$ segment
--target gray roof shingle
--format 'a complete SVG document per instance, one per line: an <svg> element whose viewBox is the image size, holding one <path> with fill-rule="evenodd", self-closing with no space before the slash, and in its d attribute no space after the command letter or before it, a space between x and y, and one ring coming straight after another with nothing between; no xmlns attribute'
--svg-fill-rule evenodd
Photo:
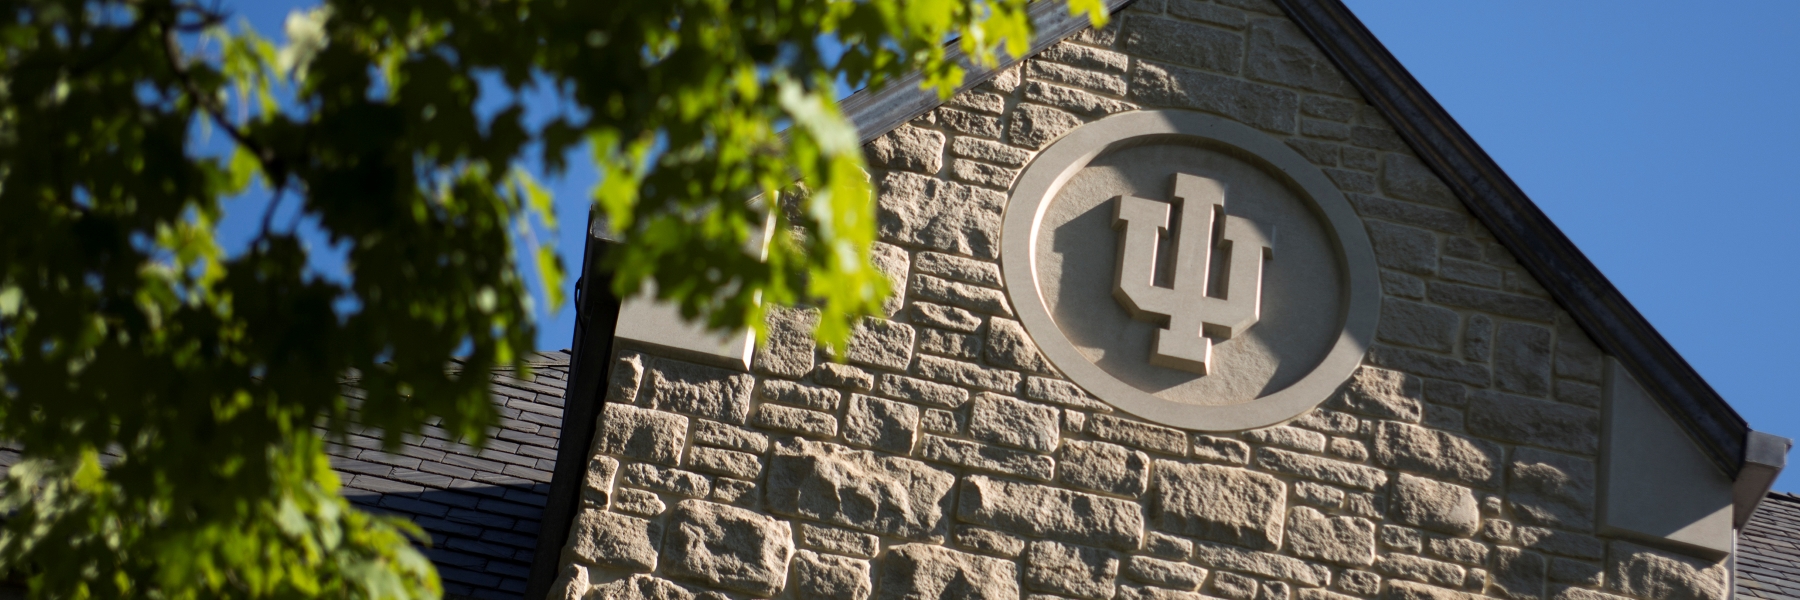
<svg viewBox="0 0 1800 600"><path fill-rule="evenodd" d="M1773 491L1768 495L1739 533L1736 562L1736 599L1800 600L1800 495Z"/></svg>
<svg viewBox="0 0 1800 600"><path fill-rule="evenodd" d="M502 418L481 452L459 442L447 430L429 426L395 453L381 451L378 436L351 434L344 444L329 445L332 464L344 481L343 495L367 510L406 517L427 531L433 543L423 552L437 566L447 598L521 599L532 561L561 432L564 390L569 376L569 356L566 352L541 353L531 361L532 373L528 378L507 370L493 376L493 398ZM356 395L353 381L345 392Z"/></svg>

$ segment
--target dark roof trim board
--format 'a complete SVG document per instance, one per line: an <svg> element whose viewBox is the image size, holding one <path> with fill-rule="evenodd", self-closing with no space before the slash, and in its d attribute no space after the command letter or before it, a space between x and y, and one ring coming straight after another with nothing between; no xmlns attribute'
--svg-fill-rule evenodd
<svg viewBox="0 0 1800 600"><path fill-rule="evenodd" d="M588 461L611 372L609 367L621 301L612 293L611 273L600 269L610 242L595 236L592 225L599 223L593 214L589 214L590 232L585 245L582 272L576 286L576 322L573 334L569 381L565 391L562 439L558 449L535 553L538 559L532 563L523 597L530 599L546 597L556 578L572 523L579 510Z"/></svg>
<svg viewBox="0 0 1800 600"><path fill-rule="evenodd" d="M1558 228L1339 0L1275 0L1325 51L1427 164L1451 187L1463 202L1549 291L1601 347L1620 361L1672 415L1726 474L1735 478L1745 457L1746 439L1751 429L1727 402L1698 374Z"/></svg>

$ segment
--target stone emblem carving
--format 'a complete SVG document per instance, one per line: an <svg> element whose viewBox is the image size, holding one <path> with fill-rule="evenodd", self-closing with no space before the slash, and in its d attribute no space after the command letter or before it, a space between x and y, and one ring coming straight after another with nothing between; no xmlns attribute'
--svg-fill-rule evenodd
<svg viewBox="0 0 1800 600"><path fill-rule="evenodd" d="M1372 248L1360 219L1327 175L1280 140L1237 122L1196 112L1157 109L1118 114L1075 129L1039 153L1019 176L1002 218L1001 260L1006 288L1024 331L1056 370L1097 398L1143 418L1193 430L1230 431L1267 426L1293 418L1320 404L1355 371L1372 339L1379 310L1379 281Z"/></svg>
<svg viewBox="0 0 1800 600"><path fill-rule="evenodd" d="M1178 173L1174 179L1174 204L1126 195L1116 197L1113 227L1122 230L1114 295L1138 320L1159 323L1150 364L1208 375L1211 366L1212 338L1229 339L1258 322L1260 312L1263 260L1272 254L1273 238L1247 219L1225 213L1226 186L1218 180ZM1218 298L1208 294L1214 248L1230 253ZM1169 232L1171 286L1156 286L1159 244ZM1178 229L1170 228L1171 208L1180 208Z"/></svg>

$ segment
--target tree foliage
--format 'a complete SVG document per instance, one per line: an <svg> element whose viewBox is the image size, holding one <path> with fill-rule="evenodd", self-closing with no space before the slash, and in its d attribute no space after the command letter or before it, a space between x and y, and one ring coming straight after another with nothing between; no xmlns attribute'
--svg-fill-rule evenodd
<svg viewBox="0 0 1800 600"><path fill-rule="evenodd" d="M764 305L806 303L822 308L821 341L841 345L854 321L878 308L886 286L869 262L873 209L856 133L837 111L833 85L878 86L916 69L944 95L963 80L956 48L978 63L1023 52L1031 34L1023 0L337 0L291 18L279 44L239 25L215 4L168 0L0 0L0 438L24 450L1 492L0 567L28 580L36 594L63 597L430 597L440 590L433 569L410 544L420 533L407 523L359 512L339 497L324 442L355 422L382 430L390 447L428 421L476 441L495 420L485 385L495 367L520 367L536 332L518 260L533 260L557 303L562 269L550 247L530 239L532 226L556 226L550 198L520 166L536 160L554 177L585 147L601 177L592 197L624 244L610 256L621 296L652 280L659 296L715 327L760 326ZM248 250L228 255L216 239L223 208L255 185L275 196ZM298 231L315 227L347 256L344 277L322 277ZM565 109L545 121L525 118L525 94L548 94ZM339 378L357 372L368 398L353 405L339 394ZM802 183L791 210L775 210L764 200ZM751 242L767 218L779 234L764 252ZM1098 0L1073 0L1074 10L1104 19ZM300 220L273 218L285 203ZM499 111L477 110L498 97Z"/></svg>

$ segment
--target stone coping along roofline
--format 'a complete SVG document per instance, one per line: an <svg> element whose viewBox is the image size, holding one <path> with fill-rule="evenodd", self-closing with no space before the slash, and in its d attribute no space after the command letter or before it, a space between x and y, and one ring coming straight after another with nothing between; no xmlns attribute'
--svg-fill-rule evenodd
<svg viewBox="0 0 1800 600"><path fill-rule="evenodd" d="M1734 479L1745 463L1749 425L1650 324L1625 297L1425 89L1340 0L1272 0L1316 42L1427 165L1444 180L1463 203L1574 318L1579 327L1622 364L1681 425L1725 474ZM917 75L896 81L878 91L861 91L841 101L846 117L857 125L866 144L942 103L934 92L919 88ZM1070 18L1063 2L1039 2L1029 9L1039 32L1028 56L1086 28L1086 19ZM1021 59L1007 59L992 70L972 71L961 90L977 85ZM1115 14L1133 0L1106 0L1107 9Z"/></svg>

